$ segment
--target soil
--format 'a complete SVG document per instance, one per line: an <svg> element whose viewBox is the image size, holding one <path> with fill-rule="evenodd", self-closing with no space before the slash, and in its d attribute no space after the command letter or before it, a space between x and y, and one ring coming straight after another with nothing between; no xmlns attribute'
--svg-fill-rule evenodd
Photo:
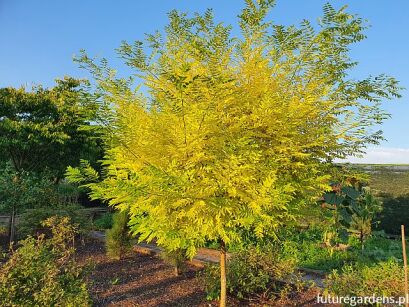
<svg viewBox="0 0 409 307"><path fill-rule="evenodd" d="M196 276L197 268L193 267L188 267L187 272L179 276L174 276L174 271L172 267L164 263L160 258L153 256L136 254L136 253L121 260L111 260L106 257L103 243L96 241L92 241L92 244L88 243L78 249L77 260L81 262L85 263L91 260L92 270L90 276L90 290L95 306L209 306L205 303L205 294L200 282Z"/></svg>
<svg viewBox="0 0 409 307"><path fill-rule="evenodd" d="M8 249L9 243L8 236L5 234L0 233L0 251L6 251Z"/></svg>
<svg viewBox="0 0 409 307"><path fill-rule="evenodd" d="M146 307L155 306L184 306L188 307L199 306L218 306L217 302L206 301L206 296L202 282L197 276L199 268L189 265L185 273L179 276L174 276L174 271L172 267L166 264L156 256L133 253L121 260L111 260L106 257L103 243L96 240L90 240L84 245L79 247L77 251L77 261L84 264L88 262L91 266L91 272L89 276L89 288L95 306L142 306ZM259 298L243 301L229 298L229 306L319 306L316 302L317 290L311 289L304 292L291 295L288 299L277 301L264 301Z"/></svg>

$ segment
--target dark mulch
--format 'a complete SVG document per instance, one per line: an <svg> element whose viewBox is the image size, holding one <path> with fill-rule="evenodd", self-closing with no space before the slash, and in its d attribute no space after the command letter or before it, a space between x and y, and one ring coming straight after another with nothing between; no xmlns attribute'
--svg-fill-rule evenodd
<svg viewBox="0 0 409 307"><path fill-rule="evenodd" d="M105 255L104 244L96 240L88 240L84 245L78 246L76 260L82 264L88 263L90 265L89 288L95 306L180 306L193 307L218 306L218 302L207 302L203 284L197 276L199 269L190 265L185 274L175 277L173 268L165 263L158 257L132 253L126 258L120 261L108 259ZM301 293L290 295L289 299L277 301L265 301L260 298L242 301L230 297L228 306L321 306L315 303L317 290L312 289ZM3 252L8 250L8 240L6 235L0 235L0 244ZM0 264L6 259L0 259Z"/></svg>
<svg viewBox="0 0 409 307"><path fill-rule="evenodd" d="M90 290L95 306L209 306L205 299L205 293L199 280L196 276L198 269L195 267L188 267L187 272L180 276L174 276L172 267L166 264L159 258L154 256L140 255L135 253L122 260L110 260L105 255L103 244L97 241L91 241L78 249L77 259L81 262L92 261L93 268L90 277Z"/></svg>
<svg viewBox="0 0 409 307"><path fill-rule="evenodd" d="M90 240L85 245L78 248L77 259L80 263L92 262L92 268L89 278L91 296L95 306L182 306L190 307L197 306L218 306L217 302L208 303L203 285L197 276L198 268L189 265L186 273L178 277L174 276L172 267L164 263L159 257L143 255L134 253L122 260L110 260L105 255L103 243L95 240ZM303 293L295 294L288 299L273 302L256 299L249 301L238 301L234 299L229 299L229 306L320 306L315 303L317 290L312 289Z"/></svg>

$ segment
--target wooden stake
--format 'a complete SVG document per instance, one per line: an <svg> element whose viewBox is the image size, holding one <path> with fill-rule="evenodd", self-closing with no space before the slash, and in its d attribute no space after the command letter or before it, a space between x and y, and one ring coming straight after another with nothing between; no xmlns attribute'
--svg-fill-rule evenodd
<svg viewBox="0 0 409 307"><path fill-rule="evenodd" d="M220 265L220 273L221 273L220 277L221 285L220 302L219 306L222 307L226 307L227 301L227 290L226 269L226 246L224 242L225 241L221 241Z"/></svg>
<svg viewBox="0 0 409 307"><path fill-rule="evenodd" d="M405 283L405 306L407 307L409 306L408 297L409 299L408 290L408 281L407 262L406 250L405 237L405 232L404 225L401 225L402 244L403 255L404 265Z"/></svg>

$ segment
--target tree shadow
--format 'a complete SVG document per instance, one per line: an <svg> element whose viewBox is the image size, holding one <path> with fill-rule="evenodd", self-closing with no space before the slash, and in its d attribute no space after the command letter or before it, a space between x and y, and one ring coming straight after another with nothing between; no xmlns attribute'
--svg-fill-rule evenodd
<svg viewBox="0 0 409 307"><path fill-rule="evenodd" d="M195 306L190 303L195 302L199 305L203 300L205 296L204 292L196 292L175 298L173 297L179 294L169 290L169 288L178 288L179 283L189 281L195 279L195 272L187 272L187 273L179 276L175 276L164 279L159 279L148 284L142 284L127 290L129 285L123 284L117 289L110 289L108 296L101 299L97 299L96 306L104 306L108 304L119 304L123 301L131 301L139 304L160 298L161 301L168 299L168 301L160 302L155 306Z"/></svg>
<svg viewBox="0 0 409 307"><path fill-rule="evenodd" d="M198 306L202 304L205 299L206 295L204 291L200 292L197 292L193 293L183 296L177 298L163 303L160 303L156 306L161 307L175 307Z"/></svg>

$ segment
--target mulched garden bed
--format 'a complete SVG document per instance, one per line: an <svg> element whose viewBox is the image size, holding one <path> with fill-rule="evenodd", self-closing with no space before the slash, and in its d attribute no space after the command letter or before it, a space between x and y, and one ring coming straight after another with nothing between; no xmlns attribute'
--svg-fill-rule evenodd
<svg viewBox="0 0 409 307"><path fill-rule="evenodd" d="M173 273L173 268L163 262L160 258L153 256L134 254L122 260L110 260L105 255L103 243L93 240L78 248L77 256L77 260L84 263L91 260L93 268L90 277L90 290L95 306L209 306L205 302L205 294L199 281L196 277L197 268L193 267L189 267L187 273L177 277Z"/></svg>
<svg viewBox="0 0 409 307"><path fill-rule="evenodd" d="M201 280L196 276L200 268L189 266L186 273L178 277L174 276L172 267L166 264L159 257L133 253L126 258L120 261L108 259L105 255L104 246L102 242L95 240L88 240L85 245L78 247L77 260L81 263L91 263L91 272L89 276L90 291L95 306L190 306L218 306L217 302L206 302L206 295ZM248 301L240 301L229 299L229 306L321 306L315 304L316 290L312 289L300 294L293 295L290 299L283 301L268 302L255 299Z"/></svg>

